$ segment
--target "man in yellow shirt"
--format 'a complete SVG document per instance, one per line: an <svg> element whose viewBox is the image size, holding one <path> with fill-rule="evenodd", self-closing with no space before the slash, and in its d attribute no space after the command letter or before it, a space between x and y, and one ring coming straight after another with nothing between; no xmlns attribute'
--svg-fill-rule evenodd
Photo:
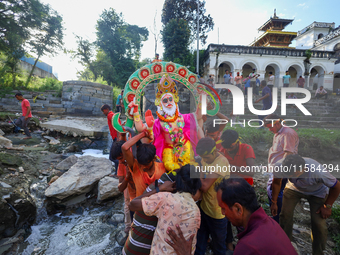
<svg viewBox="0 0 340 255"><path fill-rule="evenodd" d="M223 178L229 178L230 172L228 160L221 154L220 154L216 148L216 144L214 140L210 138L203 138L197 143L196 152L202 157L202 167L200 168L202 187L201 186L202 200L200 204L201 220L201 226L198 231L195 255L204 255L206 250L207 242L210 234L212 238L212 247L214 255L225 255L227 250L226 245L227 224L227 220L223 214L217 200L217 193L214 188L216 184L221 182Z"/></svg>

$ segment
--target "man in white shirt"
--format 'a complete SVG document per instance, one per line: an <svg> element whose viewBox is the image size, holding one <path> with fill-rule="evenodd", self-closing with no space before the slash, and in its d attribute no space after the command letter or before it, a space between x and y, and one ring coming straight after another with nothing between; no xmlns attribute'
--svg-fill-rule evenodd
<svg viewBox="0 0 340 255"><path fill-rule="evenodd" d="M272 72L269 72L269 76L267 85L270 89L272 92L274 85L275 77Z"/></svg>
<svg viewBox="0 0 340 255"><path fill-rule="evenodd" d="M328 96L328 95L326 90L325 90L323 86L319 86L321 87L317 89L315 94L315 98L318 99L323 97L324 95L326 100Z"/></svg>

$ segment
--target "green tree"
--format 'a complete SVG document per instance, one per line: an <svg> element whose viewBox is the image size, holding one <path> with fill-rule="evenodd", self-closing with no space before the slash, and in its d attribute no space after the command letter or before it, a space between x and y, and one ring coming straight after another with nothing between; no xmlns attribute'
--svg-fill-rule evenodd
<svg viewBox="0 0 340 255"><path fill-rule="evenodd" d="M164 27L162 33L162 40L164 47L164 51L163 58L167 61L171 61L187 66L192 64L192 55L188 49L190 42L190 30L187 22L183 19L171 19Z"/></svg>
<svg viewBox="0 0 340 255"><path fill-rule="evenodd" d="M44 12L46 7L38 0L0 0L0 53L3 57L2 58L4 66L2 70L12 74L12 86L15 86L18 69L17 65L25 54L24 45L27 40L31 37L33 30L41 26L43 18L46 14Z"/></svg>
<svg viewBox="0 0 340 255"><path fill-rule="evenodd" d="M42 22L42 18L45 14L44 13L44 5L38 0L1 0L0 3L0 51L7 51L6 47L11 47L10 44L15 40L19 40L21 43L30 38L31 32L30 34L31 29L36 28L40 26ZM14 35L16 35L14 39Z"/></svg>
<svg viewBox="0 0 340 255"><path fill-rule="evenodd" d="M28 77L26 82L26 86L27 86L31 78L34 71L36 65L41 56L48 54L52 55L56 54L58 50L62 49L63 43L63 31L64 29L62 25L62 18L56 11L52 9L48 5L44 5L44 10L45 16L43 17L43 21L40 27L36 29L33 33L31 38L28 42L28 47L29 45L31 51L35 53L37 57L30 73Z"/></svg>
<svg viewBox="0 0 340 255"><path fill-rule="evenodd" d="M148 30L144 27L139 27L135 25L131 25L125 22L121 13L117 14L114 9L110 8L109 10L104 10L97 22L97 40L96 44L106 55L110 61L113 73L112 80L113 85L123 86L130 75L134 72L138 65L140 56L140 51L142 46L142 42L147 40L148 36Z"/></svg>
<svg viewBox="0 0 340 255"><path fill-rule="evenodd" d="M94 52L95 44L90 42L87 40L82 38L82 37L75 35L77 42L78 46L76 51L71 51L72 57L74 58L78 58L81 60L78 62L87 68L91 71L94 77L94 80L97 80L98 76L98 73L93 62L94 62L93 57L94 59Z"/></svg>
<svg viewBox="0 0 340 255"><path fill-rule="evenodd" d="M163 7L162 14L162 22L164 26L173 19L183 19L187 21L189 25L191 32L192 40L196 38L197 34L197 0L165 0ZM199 1L199 33L200 39L203 45L206 43L207 35L209 31L213 30L214 24L213 20L210 14L206 15L205 1Z"/></svg>

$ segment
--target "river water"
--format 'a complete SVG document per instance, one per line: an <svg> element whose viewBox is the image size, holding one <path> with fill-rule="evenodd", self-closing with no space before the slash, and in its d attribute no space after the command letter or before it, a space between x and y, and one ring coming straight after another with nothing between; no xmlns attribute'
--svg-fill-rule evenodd
<svg viewBox="0 0 340 255"><path fill-rule="evenodd" d="M44 205L44 192L48 185L46 178L31 186L31 194L35 199L37 207L37 217L36 222L31 228L31 233L22 245L17 249L19 254L29 255L34 254L57 255L116 254L121 254L121 248L117 243L115 237L118 233L124 229L123 223L113 224L106 220L113 212L123 213L123 199L121 197L110 203L102 205L95 205L80 207L65 216L60 213L53 215L48 215ZM82 155L77 156L89 155L108 158L108 155L103 155L103 150L96 150L91 149L84 150Z"/></svg>

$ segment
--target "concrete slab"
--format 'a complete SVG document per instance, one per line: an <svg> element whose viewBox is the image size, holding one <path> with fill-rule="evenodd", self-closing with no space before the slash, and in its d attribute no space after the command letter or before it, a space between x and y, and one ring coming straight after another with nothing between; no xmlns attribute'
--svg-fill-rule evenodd
<svg viewBox="0 0 340 255"><path fill-rule="evenodd" d="M68 133L71 135L77 134L79 136L95 137L99 137L108 134L108 128L107 121L106 117L71 117L67 116L60 119L50 121L46 122L40 124L40 126L45 128L50 129L64 133Z"/></svg>

